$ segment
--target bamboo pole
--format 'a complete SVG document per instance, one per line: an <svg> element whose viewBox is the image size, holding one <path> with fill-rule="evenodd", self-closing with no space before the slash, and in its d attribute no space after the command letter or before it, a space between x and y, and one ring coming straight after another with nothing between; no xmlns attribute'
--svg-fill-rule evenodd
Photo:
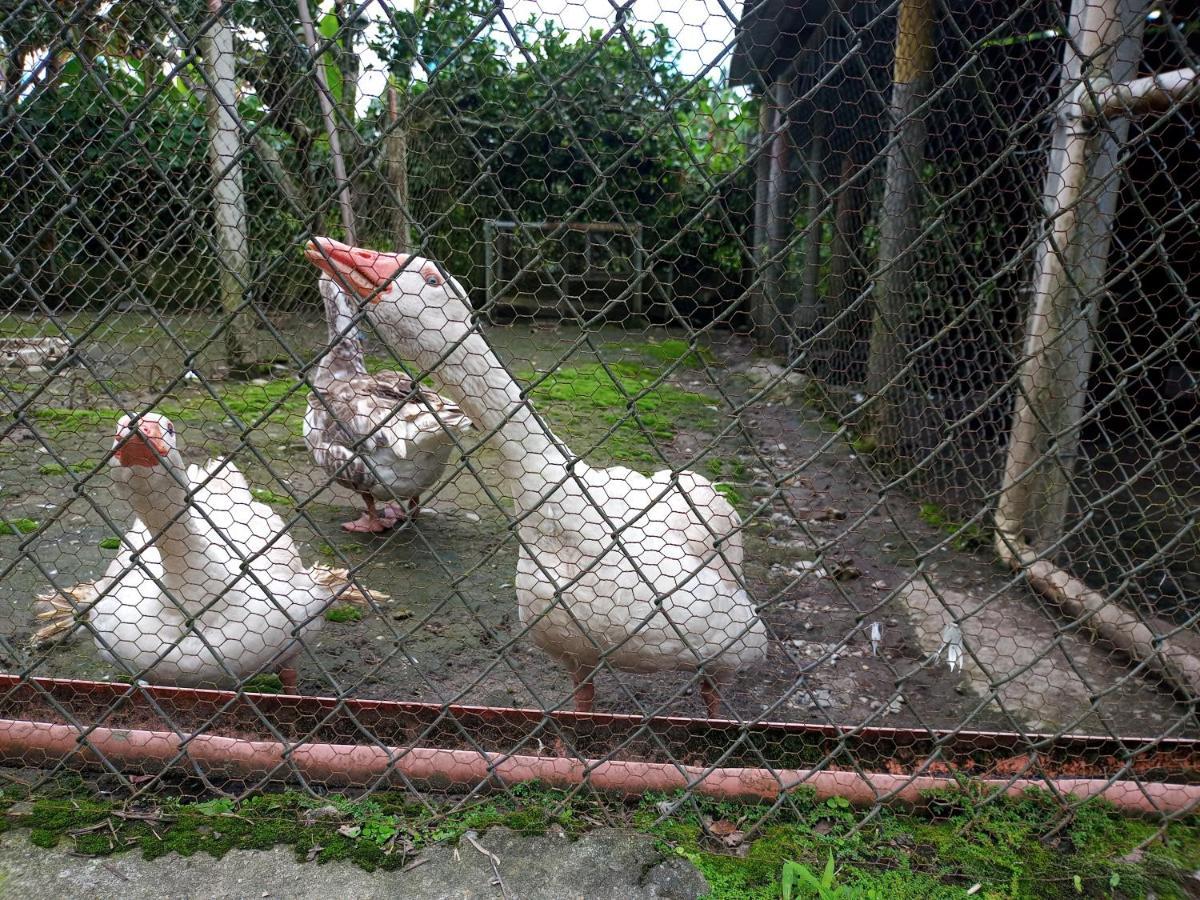
<svg viewBox="0 0 1200 900"><path fill-rule="evenodd" d="M1176 99L1189 90L1180 78L1158 83L1152 78L1124 84L1139 63L1146 6L1145 0L1073 0L1061 73L1061 107L1051 139L1044 193L1047 223L1039 251L1010 441L996 513L996 550L1001 559L1024 574L1033 588L1098 637L1158 674L1170 687L1192 699L1200 696L1200 656L1165 622L1144 619L1114 599L1093 590L1045 558L1035 547L1057 544L1062 539L1081 421L1085 407L1099 297L1103 288L1119 185L1118 152L1129 131L1127 118L1103 126L1091 120L1098 111L1138 109L1143 95L1148 109L1158 104L1169 83Z"/></svg>
<svg viewBox="0 0 1200 900"><path fill-rule="evenodd" d="M1097 81L1110 84L1125 81L1138 65L1146 3L1142 0L1073 0L1060 78L1060 108L1051 138L1044 192L1046 227L1037 254L1033 300L1028 317L1012 428L995 522L1008 543L1025 542L1028 530L1036 547L1056 542L1062 537L1081 423L1086 402L1095 324L1104 280L1120 177L1116 157L1128 131L1128 119L1121 119L1104 128L1093 127L1080 101L1092 94Z"/></svg>
<svg viewBox="0 0 1200 900"><path fill-rule="evenodd" d="M877 281L868 360L867 388L873 404L872 428L877 446L885 452L895 452L900 440L903 402L896 399L906 359L907 310L916 259L913 247L920 233L921 189L920 180L926 152L927 132L925 113L918 110L930 90L935 55L934 38L934 0L901 0L898 13L893 84L890 105L890 136L880 230L878 261L880 274Z"/></svg>
<svg viewBox="0 0 1200 900"><path fill-rule="evenodd" d="M400 123L399 114L398 91L390 81L387 89L390 132L387 136L385 150L387 176L392 188L394 199L392 226L396 252L404 253L411 252L411 225L409 217L409 195L407 169L407 132Z"/></svg>
<svg viewBox="0 0 1200 900"><path fill-rule="evenodd" d="M236 100L235 63L233 32L224 16L222 0L208 0L208 10L216 19L202 39L202 51L209 87L205 93L209 135L209 155L213 175L212 198L217 240L221 250L218 279L222 307L229 318L225 328L226 360L232 375L250 374L254 367L253 352L247 345L254 333L254 323L249 309L244 306L244 291L249 282L248 222L243 184L240 135L234 113Z"/></svg>
<svg viewBox="0 0 1200 900"><path fill-rule="evenodd" d="M316 82L318 97L330 150L341 217L347 243L357 245L354 213L351 193L335 115L335 102L328 85L323 62L318 54L319 44L307 0L297 0L300 21L313 66L313 76Z"/></svg>

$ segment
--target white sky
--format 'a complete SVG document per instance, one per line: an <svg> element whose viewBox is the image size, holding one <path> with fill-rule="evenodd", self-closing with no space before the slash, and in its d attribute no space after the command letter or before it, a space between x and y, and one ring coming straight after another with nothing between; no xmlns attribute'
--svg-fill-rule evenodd
<svg viewBox="0 0 1200 900"><path fill-rule="evenodd" d="M725 11L726 6L734 15L740 14L743 0L635 0L626 21L627 27L634 32L648 30L656 23L664 25L680 51L679 66L684 74L695 75L718 59L719 74L726 72L730 56L726 49L733 39L734 24ZM607 31L615 21L616 11L611 0L505 0L505 9L511 23L526 23L531 17L540 22L550 20L574 36L596 29ZM383 91L385 78L378 60L368 49L362 55L359 102L360 112ZM383 16L383 8L411 8L411 0L381 0L366 9L367 18L377 20ZM332 8L332 0L323 0L321 8ZM492 32L503 42L504 36L501 29Z"/></svg>

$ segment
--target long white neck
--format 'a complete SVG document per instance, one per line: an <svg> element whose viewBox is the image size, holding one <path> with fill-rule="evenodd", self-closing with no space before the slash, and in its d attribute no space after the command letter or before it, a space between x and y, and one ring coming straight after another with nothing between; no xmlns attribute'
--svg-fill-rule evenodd
<svg viewBox="0 0 1200 900"><path fill-rule="evenodd" d="M531 509L549 489L564 482L569 471L571 452L556 438L521 394L519 386L489 345L477 326L473 324L460 339L446 341L439 350L434 348L435 341L426 341L417 362L431 373L443 393L458 404L483 434L496 434L495 442L502 457L501 471L510 495L520 509Z"/></svg>
<svg viewBox="0 0 1200 900"><path fill-rule="evenodd" d="M197 555L209 558L213 549L218 545L223 549L218 558L228 557L228 547L215 530L189 500L186 487L165 471L157 471L147 477L137 473L127 472L126 477L115 480L122 494L146 528L160 553L164 570L169 578L183 578L194 569ZM186 483L185 471L180 469L176 471Z"/></svg>

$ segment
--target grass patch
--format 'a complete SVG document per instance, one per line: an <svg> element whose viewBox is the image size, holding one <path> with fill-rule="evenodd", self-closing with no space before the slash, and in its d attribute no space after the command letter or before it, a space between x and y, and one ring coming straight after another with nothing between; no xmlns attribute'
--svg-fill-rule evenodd
<svg viewBox="0 0 1200 900"><path fill-rule="evenodd" d="M76 853L95 857L135 848L151 859L173 852L186 856L203 851L219 858L232 849L264 849L279 844L292 846L300 860L351 860L369 871L403 867L425 846L458 841L466 831L504 826L524 834L541 834L554 825L575 836L599 823L632 826L654 837L662 851L690 860L708 879L711 900L774 900L780 896L784 871L791 866L794 897L819 896L799 873L802 868L821 881L832 858L827 895L888 898L958 898L977 883L976 897L1018 898L1186 896L1192 873L1200 864L1200 830L1194 817L1166 825L1123 817L1103 802L1087 802L1067 816L1049 793L1037 792L980 803L972 790L935 792L922 809L884 808L868 820L839 797L821 803L798 791L786 807L769 814L766 807L700 798L681 802L673 815L663 819L661 803L678 799L652 794L631 800L522 785L462 808L454 798L419 803L401 793L380 792L360 800L337 795L316 798L298 793L256 794L238 803L225 797L187 803L172 797L141 797L135 817L121 800L98 800L78 778L64 778L34 790L11 784L0 791L0 830L27 828L34 844L50 847L69 839ZM715 836L714 822L746 835L734 850Z"/></svg>
<svg viewBox="0 0 1200 900"><path fill-rule="evenodd" d="M659 375L645 365L633 362L618 362L605 367L598 363L561 368L546 376L531 392L532 399L551 426L578 453L597 457L600 463L659 463L661 458L654 448L657 443L672 440L683 422L698 428L714 425L716 418L711 399L667 383L659 384L650 390ZM540 376L523 372L517 377L530 383Z"/></svg>
<svg viewBox="0 0 1200 900"><path fill-rule="evenodd" d="M355 606L347 604L340 604L327 610L325 617L327 621L335 623L349 623L361 621L363 617L363 613L361 609Z"/></svg>
<svg viewBox="0 0 1200 900"><path fill-rule="evenodd" d="M0 535L15 535L17 536L36 532L41 525L38 521L28 518L6 519L0 517Z"/></svg>
<svg viewBox="0 0 1200 900"><path fill-rule="evenodd" d="M975 523L960 523L952 519L942 507L932 503L922 503L919 510L919 518L928 525L952 537L950 544L953 549L963 552L971 552L988 546L988 536L985 530Z"/></svg>

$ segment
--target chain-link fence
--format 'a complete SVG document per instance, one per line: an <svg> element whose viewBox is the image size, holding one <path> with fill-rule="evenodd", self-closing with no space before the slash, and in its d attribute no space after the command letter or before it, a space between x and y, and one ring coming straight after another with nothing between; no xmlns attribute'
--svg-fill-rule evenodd
<svg viewBox="0 0 1200 900"><path fill-rule="evenodd" d="M1 5L0 395L6 416L0 442L3 762L58 773L83 767L128 793L165 780L235 797L281 779L313 791L400 786L422 797L541 781L560 786L768 798L786 807L804 786L874 806L971 777L989 794L1040 785L1071 807L1094 794L1171 819L1195 804L1200 574L1195 524L1200 456L1193 427L1199 402L1196 97L1200 23L1191 5L1112 0L969 2L670 4L429 2L81 3L9 0Z"/></svg>

